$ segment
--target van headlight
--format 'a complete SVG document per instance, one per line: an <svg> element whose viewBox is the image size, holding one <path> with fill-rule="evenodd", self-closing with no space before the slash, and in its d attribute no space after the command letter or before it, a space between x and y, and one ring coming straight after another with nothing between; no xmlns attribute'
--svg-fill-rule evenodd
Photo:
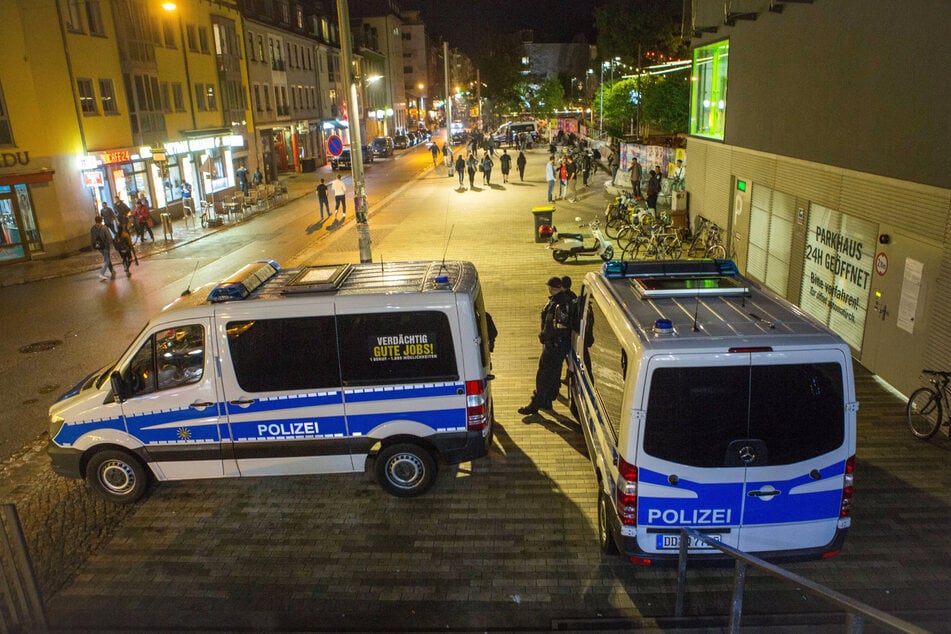
<svg viewBox="0 0 951 634"><path fill-rule="evenodd" d="M51 416L50 431L50 435L51 439L56 437L63 426L65 422L65 420L62 416L58 415Z"/></svg>

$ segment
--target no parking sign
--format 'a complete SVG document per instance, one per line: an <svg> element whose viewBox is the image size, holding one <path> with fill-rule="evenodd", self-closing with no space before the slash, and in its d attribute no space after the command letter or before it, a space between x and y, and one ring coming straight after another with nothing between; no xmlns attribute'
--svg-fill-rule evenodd
<svg viewBox="0 0 951 634"><path fill-rule="evenodd" d="M337 157L342 153L343 147L343 143L341 137L337 135L331 135L327 141L327 147L328 151L332 156Z"/></svg>

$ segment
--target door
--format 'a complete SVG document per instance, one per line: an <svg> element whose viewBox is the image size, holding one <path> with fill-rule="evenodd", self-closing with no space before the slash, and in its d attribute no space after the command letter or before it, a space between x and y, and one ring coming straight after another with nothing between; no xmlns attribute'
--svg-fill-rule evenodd
<svg viewBox="0 0 951 634"><path fill-rule="evenodd" d="M221 477L223 473L219 428L222 413L215 370L211 323L208 318L166 323L148 334L129 359L122 363L120 374L129 395L121 404L127 432L142 443L161 479L177 479Z"/></svg>
<svg viewBox="0 0 951 634"><path fill-rule="evenodd" d="M222 381L231 443L226 445L228 458L233 460L241 476L279 475L348 472L354 470L350 455L350 435L344 412L332 303L309 306L310 314L301 317L300 303L294 302L247 306L235 301L225 306L216 318L222 329L220 344Z"/></svg>
<svg viewBox="0 0 951 634"><path fill-rule="evenodd" d="M17 221L13 195L0 193L0 261L6 262L26 259L23 236Z"/></svg>

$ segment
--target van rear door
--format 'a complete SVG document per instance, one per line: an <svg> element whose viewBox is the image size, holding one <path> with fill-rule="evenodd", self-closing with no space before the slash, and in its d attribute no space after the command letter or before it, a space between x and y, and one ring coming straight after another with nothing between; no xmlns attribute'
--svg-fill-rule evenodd
<svg viewBox="0 0 951 634"><path fill-rule="evenodd" d="M825 546L833 540L836 531L846 461L854 444L847 422L846 397L851 392L844 364L848 362L841 349L827 348L797 352L747 351L724 354L678 355L652 359L649 368L648 400L640 440L638 521L641 546L650 552L671 551L680 544L668 534L678 526L692 526L744 551L775 554Z"/></svg>

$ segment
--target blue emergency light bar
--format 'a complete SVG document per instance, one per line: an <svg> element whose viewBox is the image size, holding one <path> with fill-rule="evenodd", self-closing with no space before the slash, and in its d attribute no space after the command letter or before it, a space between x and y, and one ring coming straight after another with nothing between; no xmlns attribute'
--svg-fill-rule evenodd
<svg viewBox="0 0 951 634"><path fill-rule="evenodd" d="M213 302L220 302L244 299L277 273L281 268L279 264L272 260L262 260L247 265L214 287L209 294L208 301Z"/></svg>
<svg viewBox="0 0 951 634"><path fill-rule="evenodd" d="M609 261L602 266L602 274L607 279L662 277L670 278L677 277L723 277L740 275L738 269L734 261L727 259L699 259L691 260L653 261L649 262L641 261Z"/></svg>

